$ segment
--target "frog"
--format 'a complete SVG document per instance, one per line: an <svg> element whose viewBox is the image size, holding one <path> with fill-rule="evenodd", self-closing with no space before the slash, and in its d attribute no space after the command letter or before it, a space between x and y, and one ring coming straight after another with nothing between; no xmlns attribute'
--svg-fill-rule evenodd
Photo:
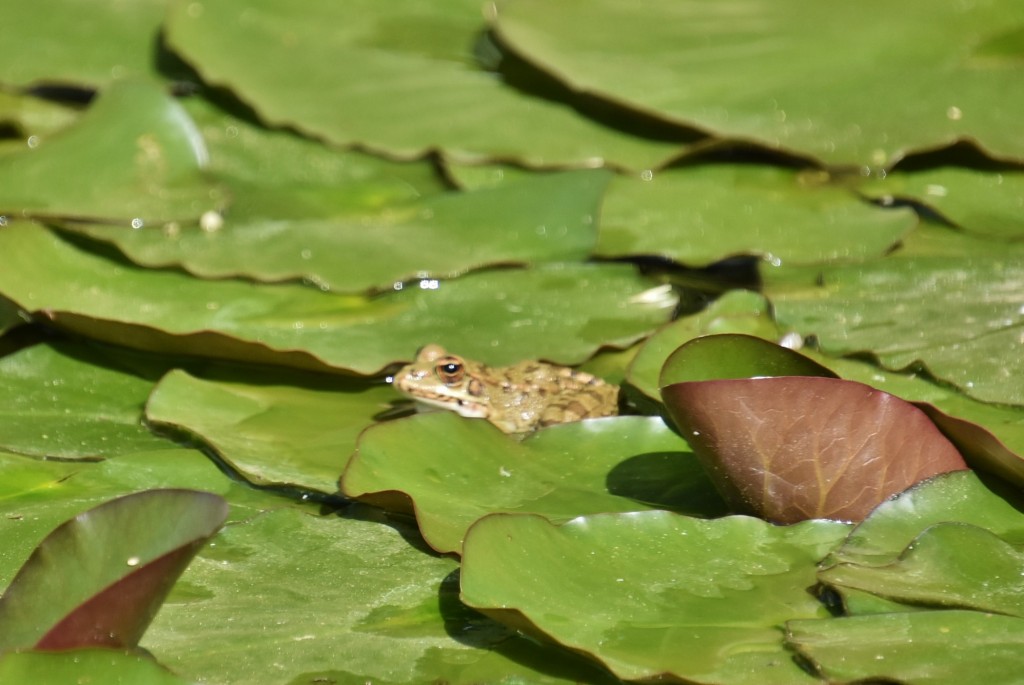
<svg viewBox="0 0 1024 685"><path fill-rule="evenodd" d="M541 427L618 414L619 387L591 374L565 366L530 360L507 366L491 366L450 353L441 345L429 344L419 350L414 361L400 369L392 378L393 386L401 393L425 405L451 410L464 417L485 419L505 434L527 434Z"/></svg>

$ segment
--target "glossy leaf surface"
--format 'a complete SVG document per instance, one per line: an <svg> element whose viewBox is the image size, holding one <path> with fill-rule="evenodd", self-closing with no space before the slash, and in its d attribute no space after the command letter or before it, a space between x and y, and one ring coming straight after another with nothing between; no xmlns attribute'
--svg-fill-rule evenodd
<svg viewBox="0 0 1024 685"><path fill-rule="evenodd" d="M0 639L0 650L34 647L48 651L93 646L134 648L175 581L197 551L219 528L227 516L227 503L217 495L185 490L152 490L116 499L83 513L59 527L42 542L0 597L0 621L6 628Z"/></svg>
<svg viewBox="0 0 1024 685"><path fill-rule="evenodd" d="M1009 0L988 0L967 6L936 5L928 0L905 1L897 12L880 0L846 6L809 6L797 0L758 0L741 8L721 3L681 4L668 0L647 3L643 12L615 0L548 3L541 0L521 0L501 5L495 23L500 39L569 86L673 121L727 137L748 140L814 157L831 164L889 165L909 151L938 148L967 137L999 156L1024 157L1024 145L1013 136L1014 120L1024 112L1024 96L1018 88L1019 25L1024 19L1020 6ZM993 92L1009 93L1000 108L990 107ZM866 19L885 15L887 22Z"/></svg>
<svg viewBox="0 0 1024 685"><path fill-rule="evenodd" d="M0 232L0 251L24 256L0 272L0 292L30 311L43 312L53 323L82 334L150 350L175 350L183 354L233 358L318 369L332 368L371 374L394 362L411 359L417 348L434 341L471 357L498 364L539 357L563 363L581 362L603 344L626 346L669 317L676 298L667 288L654 288L626 265L559 264L533 270L510 270L445 282L429 281L374 299L327 294L297 285L258 285L237 281L200 281L176 272L134 268L76 248L40 227L17 223ZM33 282L32 273L53 273L46 281ZM481 336L465 337L469 330L481 331Z"/></svg>
<svg viewBox="0 0 1024 685"><path fill-rule="evenodd" d="M931 475L967 468L958 452L918 408L896 397L855 382L816 377L783 377L742 380L703 381L673 384L661 389L668 411L727 500L741 511L749 511L782 524L812 518L861 520L879 503Z"/></svg>
<svg viewBox="0 0 1024 685"><path fill-rule="evenodd" d="M724 513L723 506L685 442L656 417L617 417L553 426L529 435L521 444L484 421L463 419L448 411L380 425L364 433L341 482L346 495L380 501L385 493L402 493L411 500L420 529L427 543L440 552L460 552L466 531L473 522L493 512L536 513L556 522L591 513L667 508L705 516Z"/></svg>
<svg viewBox="0 0 1024 685"><path fill-rule="evenodd" d="M737 516L705 521L658 511L581 517L558 527L537 516L493 515L471 527L465 543L461 593L466 603L513 625L524 625L602 662L623 679L650 679L660 676L701 683L810 683L816 680L796 666L782 644L781 624L793 618L823 616L824 608L805 591L813 582L815 561L841 540L848 527L836 522L816 521L780 528L756 519Z"/></svg>

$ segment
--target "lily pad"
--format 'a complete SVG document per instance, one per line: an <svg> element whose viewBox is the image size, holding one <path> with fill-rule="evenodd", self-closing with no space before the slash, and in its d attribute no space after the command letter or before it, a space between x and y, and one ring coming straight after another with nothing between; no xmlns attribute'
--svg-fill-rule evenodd
<svg viewBox="0 0 1024 685"><path fill-rule="evenodd" d="M884 254L918 222L911 209L887 209L864 202L846 188L830 184L825 174L767 165L722 163L702 164L695 163L639 177L616 177L609 187L602 209L597 255L612 257L648 255L663 257L693 266L703 266L736 255L753 255L773 263L814 263L824 261L855 261Z"/></svg>
<svg viewBox="0 0 1024 685"><path fill-rule="evenodd" d="M176 580L198 550L222 524L227 515L227 503L217 495L187 490L150 490L116 499L83 513L60 526L41 543L0 597L0 620L6 628L0 639L0 651L33 647L47 651L96 646L134 648Z"/></svg>
<svg viewBox="0 0 1024 685"><path fill-rule="evenodd" d="M218 189L201 174L207 155L201 136L184 110L159 87L146 81L119 82L103 93L75 125L33 147L0 156L0 213L24 217L87 219L114 221L137 228L146 224L171 220L196 221L203 213L221 206Z"/></svg>
<svg viewBox="0 0 1024 685"><path fill-rule="evenodd" d="M168 4L166 0L95 0L85 3L74 0L55 0L46 4L20 3L7 8L0 30L0 42L8 53L0 67L0 82L15 87L57 84L93 87L105 86L115 79L133 75L157 76L153 55L158 43L160 27Z"/></svg>
<svg viewBox="0 0 1024 685"><path fill-rule="evenodd" d="M1024 320L1024 288L1024 248L1016 244L994 244L963 238L956 241L963 251L958 255L917 255L912 251L854 266L837 265L812 269L772 269L765 271L766 289L779 325L816 337L823 352L830 355L873 353L888 370L923 365L932 375L957 387L962 392L980 401L1024 405L1024 386L1017 381L1024 372L1024 356L1017 354Z"/></svg>
<svg viewBox="0 0 1024 685"><path fill-rule="evenodd" d="M985 529L962 523L940 523L925 529L901 554L898 560L885 566L864 566L846 563L835 565L818 575L822 582L837 588L859 590L903 603L936 607L969 609L1009 615L1024 619L1024 587L1020 584L1024 571L1024 553L1020 546L1014 545Z"/></svg>
<svg viewBox="0 0 1024 685"><path fill-rule="evenodd" d="M670 316L676 300L668 287L654 286L626 265L558 264L526 270L503 270L447 281L427 280L374 299L325 293L298 285L260 285L237 281L202 281L177 272L148 270L126 265L77 248L38 226L14 223L0 232L0 253L20 255L0 272L0 293L63 328L97 338L151 350L229 358L316 369L374 374L393 362L410 359L419 346L435 342L487 363L500 365L533 357L565 364L580 363L603 345L627 347ZM45 281L34 277L40 273L52 274Z"/></svg>
<svg viewBox="0 0 1024 685"><path fill-rule="evenodd" d="M898 168L889 173L885 177L868 184L860 189L868 196L882 201L908 200L925 205L956 225L974 234L1003 239L1020 239L1024 234L1024 172L1014 169L987 170L968 167L943 166L939 168L929 168L905 171Z"/></svg>
<svg viewBox="0 0 1024 685"><path fill-rule="evenodd" d="M557 527L539 516L492 514L471 527L464 546L462 597L469 605L507 622L528 627L606 664L619 677L629 680L668 678L697 683L770 684L817 682L796 665L782 643L782 624L789 619L825 616L825 609L806 590L814 581L815 562L844 536L846 525L822 520L780 528L753 518L731 517L707 521L659 511L585 516Z"/></svg>
<svg viewBox="0 0 1024 685"><path fill-rule="evenodd" d="M381 189L382 179L353 185L330 200L333 206L319 208L318 216L306 218L268 217L229 218L217 231L205 230L198 225L167 230L128 231L119 226L87 226L76 229L91 237L112 243L136 263L153 267L178 266L205 278L244 276L262 281L307 280L326 290L350 292L392 288L393 284L416 277L450 278L482 266L582 260L590 253L596 234L594 217L608 175L600 171L578 171L530 179L498 189L464 193L435 194L418 201L383 203L365 198ZM383 179L384 185L394 185L396 179Z"/></svg>
<svg viewBox="0 0 1024 685"><path fill-rule="evenodd" d="M199 378L177 369L164 377L155 388L146 406L146 417L151 424L169 425L198 437L208 444L245 479L258 484L289 484L329 493L335 492L338 476L355 447L359 431L373 423L373 416L388 407L388 402L397 397L393 390L382 383L374 384L330 377L246 370L211 379Z"/></svg>
<svg viewBox="0 0 1024 685"><path fill-rule="evenodd" d="M670 0L646 2L643 12L616 0L575 0L550 4L543 0L522 0L501 4L493 24L500 40L532 63L558 77L566 86L681 124L814 157L831 164L889 165L910 151L939 148L961 139L972 139L996 155L1024 159L1024 142L1013 132L1024 111L1024 91L1018 88L1022 7L1011 0L991 0L967 5L936 5L928 0L902 2L898 13L882 0L836 6L829 4L809 5L799 0L759 0L745 4L739 13L734 5L718 3L681 4Z"/></svg>
<svg viewBox="0 0 1024 685"><path fill-rule="evenodd" d="M557 522L592 513L667 508L706 516L723 514L725 508L686 444L658 418L624 416L552 426L532 434L520 443L483 421L462 418L448 411L383 424L364 433L341 481L344 494L379 502L386 493L402 493L411 500L423 538L437 551L460 553L467 528L475 521L492 512L537 513Z"/></svg>
<svg viewBox="0 0 1024 685"><path fill-rule="evenodd" d="M120 353L113 350L66 343L35 345L0 359L0 448L34 456L67 459L92 459L170 447L170 442L151 433L142 423L142 408L151 389L164 368L158 361L139 358L135 353Z"/></svg>
<svg viewBox="0 0 1024 685"><path fill-rule="evenodd" d="M676 383L718 380L795 376L837 378L834 372L802 354L755 336L735 334L719 334L699 337L684 343L670 355L662 367L659 383L662 388Z"/></svg>
<svg viewBox="0 0 1024 685"><path fill-rule="evenodd" d="M788 625L788 641L805 658L815 664L822 676L832 682L894 681L911 685L938 685L977 682L992 685L1011 685L1020 681L1020 654L1024 639L1024 619L967 611L952 610L887 614L833 619L792 621Z"/></svg>
<svg viewBox="0 0 1024 685"><path fill-rule="evenodd" d="M942 475L913 487L892 500L879 505L872 514L855 528L845 542L822 564L825 569L840 563L857 564L863 566L883 566L893 563L921 532L933 525L949 522L964 523L990 531L1013 544L1024 544L1024 514L1003 496L996 495L971 472L956 472Z"/></svg>
<svg viewBox="0 0 1024 685"><path fill-rule="evenodd" d="M211 0L198 4L173 3L165 25L167 42L210 83L228 88L256 109L262 119L276 125L286 125L344 146L353 144L408 160L436 150L462 161L489 159L513 160L530 166L559 165L592 167L607 164L647 169L674 155L693 134L680 130L675 141L642 138L579 116L572 103L551 99L507 85L499 74L487 71L476 60L485 27L477 1L465 0L437 5L408 0L385 3L316 1L297 6L282 0L261 0L242 7L230 1Z"/></svg>
<svg viewBox="0 0 1024 685"><path fill-rule="evenodd" d="M147 633L143 643L160 661L185 677L206 680L213 674L225 684L276 685L285 682L333 682L342 685L360 685L368 681L393 685L442 681L462 685L485 682L575 683L610 684L615 680L566 651L536 644L462 606L457 600L456 561L423 553L403 539L416 533L398 524L315 516L284 508L225 528L191 565Z"/></svg>
<svg viewBox="0 0 1024 685"><path fill-rule="evenodd" d="M134 685L187 685L187 681L167 671L151 659L139 654L103 649L92 649L61 652L25 652L0 655L0 681L14 683L63 683L104 682L109 683L130 682Z"/></svg>
<svg viewBox="0 0 1024 685"><path fill-rule="evenodd" d="M858 383L832 377L784 377L684 382L662 387L666 408L726 499L739 511L750 512L775 522L791 523L811 518L862 519L877 505L914 484L933 475L968 468L959 453L920 409L894 396Z"/></svg>
<svg viewBox="0 0 1024 685"><path fill-rule="evenodd" d="M660 328L644 342L630 366L627 375L629 382L648 397L660 401L659 379L663 366L671 354L684 343L701 335L723 333L729 333L753 335L770 340L779 338L779 330L768 313L769 305L762 295L746 290L731 290L709 304L707 308L697 314L681 317Z"/></svg>
<svg viewBox="0 0 1024 685"><path fill-rule="evenodd" d="M143 490L174 488L201 490L225 496L232 501L231 520L245 520L261 510L279 508L292 505L287 500L234 483L200 451L176 447L169 449L129 454L97 463L45 461L0 452L0 470L5 474L0 489L0 536L5 541L0 553L0 588L7 585L41 539L66 520L111 499Z"/></svg>

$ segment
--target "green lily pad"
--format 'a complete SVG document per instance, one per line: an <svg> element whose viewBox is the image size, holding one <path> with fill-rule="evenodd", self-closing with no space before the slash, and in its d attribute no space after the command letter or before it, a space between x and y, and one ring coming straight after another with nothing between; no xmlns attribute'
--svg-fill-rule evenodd
<svg viewBox="0 0 1024 685"><path fill-rule="evenodd" d="M47 100L25 94L9 92L0 92L0 127L14 129L17 135L7 139L7 132L0 140L4 145L11 144L10 149L24 148L32 136L38 137L30 143L37 145L56 132L73 124L81 115L77 109ZM9 27L5 25L0 31Z"/></svg>
<svg viewBox="0 0 1024 685"><path fill-rule="evenodd" d="M25 652L0 655L0 681L14 683L64 683L103 682L110 683L129 682L135 685L187 685L188 681L170 673L151 659L139 654L103 649L92 649L61 652Z"/></svg>
<svg viewBox="0 0 1024 685"><path fill-rule="evenodd" d="M30 648L58 650L97 646L120 648L134 648L176 580L198 550L223 523L227 515L227 503L215 494L186 490L149 490L112 500L83 513L61 525L43 540L0 597L0 622L6 627L0 639L0 651Z"/></svg>
<svg viewBox="0 0 1024 685"><path fill-rule="evenodd" d="M352 144L402 158L414 158L436 150L460 160L502 159L534 166L548 165L599 166L606 163L646 169L676 154L683 143L638 137L581 117L570 103L553 100L507 85L499 75L482 69L475 55L485 26L476 0L433 5L407 0L386 3L362 2L336 3L325 0L304 4L301 8L281 0L264 0L244 6L217 0L195 5L173 3L167 19L166 37L170 45L198 70L207 82L229 88L258 111L262 119L276 125L287 125L344 146ZM679 132L677 141L693 138L689 132Z"/></svg>
<svg viewBox="0 0 1024 685"><path fill-rule="evenodd" d="M952 610L887 614L833 619L792 621L788 625L788 641L800 654L813 663L828 682L857 682L880 681L905 683L909 685L950 685L973 682L995 685L1012 685L1020 681L1020 655L1024 639L1024 619L967 611Z"/></svg>
<svg viewBox="0 0 1024 685"><path fill-rule="evenodd" d="M628 265L558 264L526 270L491 271L444 282L429 279L374 299L325 293L298 285L260 285L237 281L202 281L177 272L148 270L126 265L74 247L39 226L13 223L0 232L0 253L21 255L0 272L0 292L29 312L40 312L55 325L90 336L140 348L271 363L319 370L338 369L367 374L378 372L393 362L411 358L417 347L433 342L462 351L465 355L497 366L528 358L542 358L565 364L579 363L603 345L628 346L669 317L676 299L667 287L653 286ZM35 278L40 272L52 275L46 279Z"/></svg>
<svg viewBox="0 0 1024 685"><path fill-rule="evenodd" d="M681 317L659 329L644 342L629 367L627 378L630 383L648 397L660 401L659 379L663 366L671 354L685 342L706 334L729 333L753 335L770 340L778 340L779 334L778 329L768 313L768 304L762 295L745 290L731 290L709 304L707 308L697 314Z"/></svg>
<svg viewBox="0 0 1024 685"><path fill-rule="evenodd" d="M822 565L825 569L841 563L876 567L894 563L921 532L934 525L949 522L964 523L987 530L1015 545L1024 544L1024 514L1003 496L996 495L971 472L960 472L941 475L911 488L890 501L880 505L852 531L848 538Z"/></svg>
<svg viewBox="0 0 1024 685"><path fill-rule="evenodd" d="M108 500L142 490L165 488L183 488L211 492L229 498L232 504L231 520L245 520L261 510L290 506L289 502L278 497L234 483L200 451L175 447L170 449L129 454L97 463L45 461L0 452L0 470L5 474L0 489L0 536L4 541L0 554L0 587L6 586L40 540L62 522Z"/></svg>
<svg viewBox="0 0 1024 685"><path fill-rule="evenodd" d="M968 468L959 453L919 408L897 397L856 382L829 377L783 376L779 377L680 382L662 387L662 396L672 420L691 445L723 496L738 512L748 512L778 523L795 523L812 517L859 521L882 502L922 480L934 475ZM786 351L785 367L808 367L814 362L793 363L797 353ZM715 350L715 338L702 338L687 344ZM673 370L674 354L665 367L669 376ZM726 343L726 351L737 347Z"/></svg>
<svg viewBox="0 0 1024 685"><path fill-rule="evenodd" d="M881 179L864 186L861 191L870 197L884 201L890 201L895 198L917 202L929 207L953 223L974 234L1003 239L1020 239L1024 234L1024 172L1008 169L988 170L965 167L944 166L940 168L929 168L910 171L894 170Z"/></svg>
<svg viewBox="0 0 1024 685"><path fill-rule="evenodd" d="M985 529L962 523L940 523L925 529L901 554L898 560L886 566L864 566L846 563L833 566L818 575L827 585L864 591L903 603L936 607L969 609L1011 615L1024 619L1024 588L1020 582L1024 572L1024 550Z"/></svg>
<svg viewBox="0 0 1024 685"><path fill-rule="evenodd" d="M572 654L553 647L537 645L467 609L457 601L456 561L422 553L402 538L416 533L396 524L309 515L293 509L281 509L225 528L189 567L145 637L144 646L173 671L190 678L251 685L279 685L284 682L332 682L341 685L359 685L370 681L387 685L445 682L460 685L487 682L574 683L607 684L615 681Z"/></svg>
<svg viewBox="0 0 1024 685"><path fill-rule="evenodd" d="M736 255L754 255L772 263L801 263L842 260L855 261L884 254L918 222L911 209L888 209L868 204L843 187L829 184L822 174L765 165L717 163L689 165L665 170L643 177L616 177L609 187L602 209L597 254L610 257L653 255L700 267Z"/></svg>
<svg viewBox="0 0 1024 685"><path fill-rule="evenodd" d="M403 492L412 502L421 532L428 544L439 552L461 552L463 539L471 523L495 511L536 513L556 522L591 513L667 508L708 516L724 514L724 506L684 441L658 418L626 416L557 425L538 431L519 443L484 421L465 419L447 411L380 425L364 433L341 481L342 491L349 496L379 501L382 494Z"/></svg>
<svg viewBox="0 0 1024 685"><path fill-rule="evenodd" d="M171 220L192 221L220 205L219 192L201 173L207 154L198 130L183 109L157 86L147 82L119 82L103 93L75 125L33 147L0 156L0 213L28 217L112 220L138 229L146 224Z"/></svg>
<svg viewBox="0 0 1024 685"><path fill-rule="evenodd" d="M155 388L146 406L146 418L151 424L169 425L198 437L214 448L227 463L246 479L259 484L285 483L328 493L335 492L338 477L348 457L355 448L357 435L397 396L389 386L332 377L241 370L226 377L202 379L177 369L164 377Z"/></svg>
<svg viewBox="0 0 1024 685"><path fill-rule="evenodd" d="M1024 372L1024 356L1017 354L1024 317L1020 284L1024 281L1024 248L1015 244L992 244L963 237L956 242L964 250L958 255L904 253L854 266L839 265L812 269L772 269L765 271L766 289L779 325L817 338L826 355L843 355L868 352L876 356L884 367L897 370L921 364L934 376L957 387L961 392L981 401L1024 405L1024 386L1017 381Z"/></svg>
<svg viewBox="0 0 1024 685"><path fill-rule="evenodd" d="M816 680L800 669L783 646L782 624L789 619L823 617L826 610L805 590L814 583L815 562L845 536L845 524L819 520L781 528L750 517L730 517L707 521L659 511L585 516L557 527L539 516L491 515L471 527L464 546L462 597L468 604L502 620L537 630L562 644L598 659L624 680L670 678L701 683L810 683Z"/></svg>
<svg viewBox="0 0 1024 685"><path fill-rule="evenodd" d="M658 384L663 388L675 383L716 380L795 376L837 378L834 372L802 354L755 336L735 334L719 334L699 337L684 343L669 356L662 368Z"/></svg>
<svg viewBox="0 0 1024 685"><path fill-rule="evenodd" d="M374 199L372 206L358 189L348 188L331 206L321 208L318 216L308 218L250 217L229 220L215 232L197 226L182 227L170 232L157 230L130 231L118 226L84 226L76 230L113 244L134 262L151 267L179 266L206 279L240 275L262 281L307 280L326 290L349 292L391 288L394 284L416 277L450 278L485 265L584 260L595 242L594 217L608 174L600 171L577 171L529 179L494 190L428 196L422 200L383 204ZM373 195L381 186L381 178L364 183L364 193ZM395 179L383 180L389 186Z"/></svg>
<svg viewBox="0 0 1024 685"><path fill-rule="evenodd" d="M142 408L156 380L166 367L154 360L143 360L133 353L66 343L35 345L0 359L0 448L34 456L67 459L91 459L170 447L172 443L151 433L142 423Z"/></svg>
<svg viewBox="0 0 1024 685"><path fill-rule="evenodd" d="M1024 142L1013 132L1024 111L1024 91L1018 88L1022 7L1011 0L988 0L968 6L936 5L928 0L902 2L898 13L882 0L838 6L825 4L811 6L798 0L762 0L737 7L720 3L685 4L664 0L646 3L643 12L616 0L575 0L550 4L542 0L520 0L500 5L494 25L500 40L574 90L591 93L677 123L810 156L832 164L889 165L910 151L939 148L960 139L972 139L997 155L1024 159Z"/></svg>
<svg viewBox="0 0 1024 685"><path fill-rule="evenodd" d="M94 87L105 86L113 80L130 75L158 75L153 58L167 4L166 0L95 0L85 3L74 0L55 0L46 4L22 3L8 7L0 27L0 44L4 45L7 56L0 68L0 82L15 87L55 84Z"/></svg>

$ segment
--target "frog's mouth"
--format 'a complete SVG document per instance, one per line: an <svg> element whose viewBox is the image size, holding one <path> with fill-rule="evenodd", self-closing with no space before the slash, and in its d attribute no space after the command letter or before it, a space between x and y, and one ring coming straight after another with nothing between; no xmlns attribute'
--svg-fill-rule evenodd
<svg viewBox="0 0 1024 685"><path fill-rule="evenodd" d="M415 401L417 411L441 409L452 411L464 417L471 418L486 418L487 415L486 406L479 403L472 403L461 400L456 400L449 397L437 398L418 396Z"/></svg>

